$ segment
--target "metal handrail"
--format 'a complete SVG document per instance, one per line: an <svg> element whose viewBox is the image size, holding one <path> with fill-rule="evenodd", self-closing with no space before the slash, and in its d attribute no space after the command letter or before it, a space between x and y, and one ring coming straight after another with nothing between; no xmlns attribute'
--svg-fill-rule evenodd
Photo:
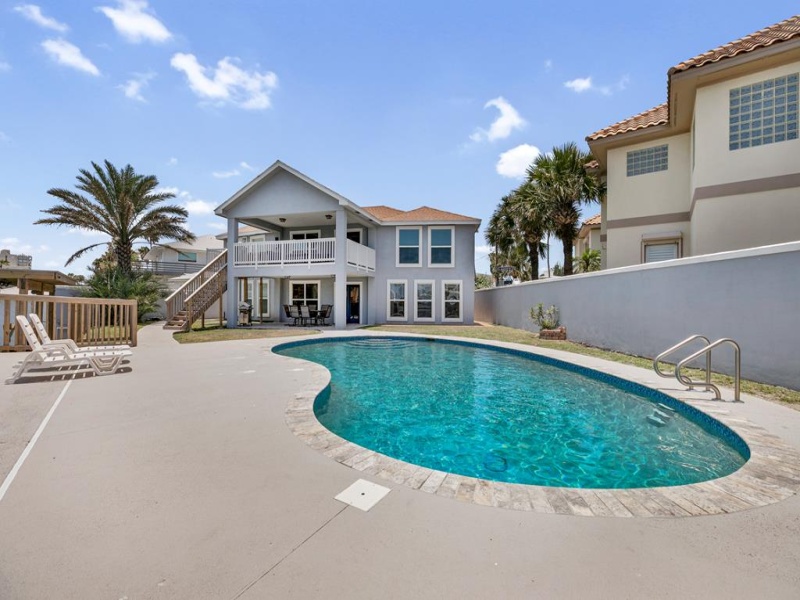
<svg viewBox="0 0 800 600"><path fill-rule="evenodd" d="M677 375L675 372L667 374L661 371L659 367L659 362L663 360L665 357L695 340L700 339L705 342L705 347L709 346L711 342L706 336L697 334L689 337L661 353L654 359L653 364L654 371L660 376L664 378L671 378ZM711 369L711 357L709 353L706 357L706 379L705 383L710 383ZM691 385L689 389L693 389Z"/></svg>
<svg viewBox="0 0 800 600"><path fill-rule="evenodd" d="M734 348L734 401L740 401L741 348L738 343L730 338L722 338L712 343L682 360L676 365L675 372L675 376L683 385L692 386L703 386L710 390L714 391L717 400L721 399L720 389L709 381L705 382L694 382L689 378L681 374L681 369L688 363L706 353L707 358L708 372L710 372L710 354L713 349L723 344L731 344Z"/></svg>

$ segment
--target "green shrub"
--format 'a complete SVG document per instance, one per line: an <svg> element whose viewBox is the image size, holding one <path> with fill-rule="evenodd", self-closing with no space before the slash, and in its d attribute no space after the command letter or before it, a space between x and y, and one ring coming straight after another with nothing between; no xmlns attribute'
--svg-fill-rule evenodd
<svg viewBox="0 0 800 600"><path fill-rule="evenodd" d="M545 310L542 303L540 303L530 309L530 316L532 320L536 322L541 329L556 329L559 325L559 313L557 308L553 305Z"/></svg>

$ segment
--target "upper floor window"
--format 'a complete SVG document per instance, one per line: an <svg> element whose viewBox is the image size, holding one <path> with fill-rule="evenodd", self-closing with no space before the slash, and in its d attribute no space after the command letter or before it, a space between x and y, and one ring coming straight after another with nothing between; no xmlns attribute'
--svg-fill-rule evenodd
<svg viewBox="0 0 800 600"><path fill-rule="evenodd" d="M428 231L429 249L429 255L428 259L429 266L452 267L454 264L454 232L453 227L429 227Z"/></svg>
<svg viewBox="0 0 800 600"><path fill-rule="evenodd" d="M777 142L798 139L798 73L797 73L731 89L729 93L729 149L733 150L758 146Z"/></svg>
<svg viewBox="0 0 800 600"><path fill-rule="evenodd" d="M183 252L179 251L177 257L179 262L197 262L197 252Z"/></svg>
<svg viewBox="0 0 800 600"><path fill-rule="evenodd" d="M417 227L406 228L397 227L397 266L421 266L421 228Z"/></svg>
<svg viewBox="0 0 800 600"><path fill-rule="evenodd" d="M668 144L661 145L627 152L627 177L668 170Z"/></svg>

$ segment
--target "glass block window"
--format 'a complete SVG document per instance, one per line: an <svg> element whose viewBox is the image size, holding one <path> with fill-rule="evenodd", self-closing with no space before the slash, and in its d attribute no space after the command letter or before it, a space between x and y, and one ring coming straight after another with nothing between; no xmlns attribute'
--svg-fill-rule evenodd
<svg viewBox="0 0 800 600"><path fill-rule="evenodd" d="M627 177L668 170L668 145L663 145L627 152Z"/></svg>
<svg viewBox="0 0 800 600"><path fill-rule="evenodd" d="M798 139L798 74L797 73L732 89L729 93L729 149L734 150L789 140Z"/></svg>

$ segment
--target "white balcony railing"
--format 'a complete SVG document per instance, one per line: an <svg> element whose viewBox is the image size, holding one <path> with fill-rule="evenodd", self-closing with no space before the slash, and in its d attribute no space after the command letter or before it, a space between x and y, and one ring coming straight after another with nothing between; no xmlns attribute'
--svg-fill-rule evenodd
<svg viewBox="0 0 800 600"><path fill-rule="evenodd" d="M271 241L257 242L237 242L234 247L233 267L241 267L280 266L334 264L336 260L336 246L334 237L311 240ZM375 251L369 247L347 240L347 263L360 270L375 271Z"/></svg>

